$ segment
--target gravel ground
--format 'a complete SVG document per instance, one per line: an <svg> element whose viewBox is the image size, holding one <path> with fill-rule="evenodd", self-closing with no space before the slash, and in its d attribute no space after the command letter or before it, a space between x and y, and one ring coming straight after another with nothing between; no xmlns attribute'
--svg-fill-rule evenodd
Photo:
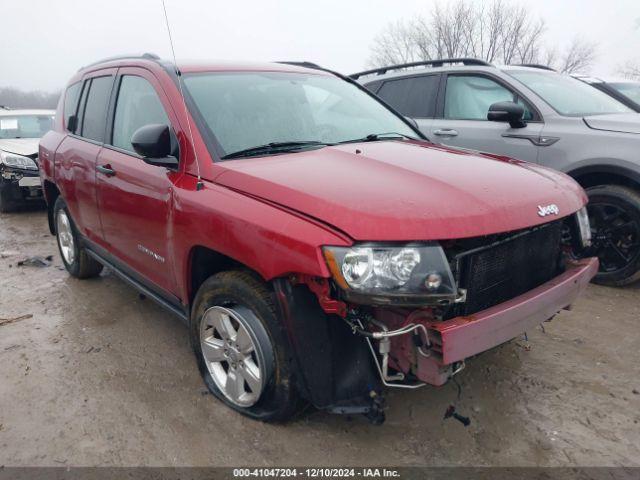
<svg viewBox="0 0 640 480"><path fill-rule="evenodd" d="M108 272L97 279L81 281L70 278L64 270L53 237L48 234L45 211L30 211L0 216L0 466L125 466L342 465L396 465L599 466L640 465L640 285L619 289L592 286L573 308L528 335L528 341L520 338L469 361L457 378L463 388L457 411L472 418L469 428L452 419L442 420L446 407L457 398L456 386L389 392L387 421L382 427L371 426L361 417L348 418L311 410L287 425L271 425L252 421L233 412L208 395L200 379L184 325ZM18 262L33 255L53 256L52 266L17 266Z"/></svg>

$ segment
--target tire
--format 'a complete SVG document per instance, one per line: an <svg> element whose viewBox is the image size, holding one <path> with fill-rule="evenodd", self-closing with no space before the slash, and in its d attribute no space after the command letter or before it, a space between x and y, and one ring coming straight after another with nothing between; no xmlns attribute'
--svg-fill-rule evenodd
<svg viewBox="0 0 640 480"><path fill-rule="evenodd" d="M0 179L0 213L8 213L12 212L16 209L17 205L15 201L11 197L11 189L14 188L12 184L4 181Z"/></svg>
<svg viewBox="0 0 640 480"><path fill-rule="evenodd" d="M611 286L623 286L634 282L640 279L640 194L631 188L613 185L590 187L586 191L589 198L588 210L593 233L593 246L586 254L599 256L600 262L600 269L593 281L599 284Z"/></svg>
<svg viewBox="0 0 640 480"><path fill-rule="evenodd" d="M57 243L62 260L66 269L72 276L80 279L84 279L99 276L104 266L89 255L81 245L81 238L67 208L66 204L62 197L58 197L55 202L53 214ZM61 224L66 222L62 219L66 219L68 227Z"/></svg>
<svg viewBox="0 0 640 480"><path fill-rule="evenodd" d="M268 422L282 422L288 420L298 411L300 403L295 383L291 350L286 333L277 315L272 293L261 279L247 271L230 271L219 273L208 278L199 289L193 304L190 325L190 337L200 372L209 391L228 406L248 417ZM230 359L230 355L237 354L236 347L231 348L220 361L209 362L202 350L204 344L210 358L219 358L220 345L225 345L225 337L212 326L226 315L231 320L236 332L237 345L239 343L243 326L254 343L254 352L235 363L236 359ZM235 388L226 388L230 378L248 378L249 365L258 366L263 387L253 388L256 375L251 375L253 382L243 381L240 390L249 392L236 395L227 392ZM211 350L212 344L216 344L216 350Z"/></svg>

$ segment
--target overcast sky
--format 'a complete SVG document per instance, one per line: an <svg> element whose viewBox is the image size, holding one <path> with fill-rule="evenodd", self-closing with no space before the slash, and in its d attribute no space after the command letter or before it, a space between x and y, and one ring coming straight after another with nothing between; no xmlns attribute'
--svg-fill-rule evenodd
<svg viewBox="0 0 640 480"><path fill-rule="evenodd" d="M258 0L254 1L166 0L177 59L308 60L345 73L361 70L366 66L372 39L391 21L428 13L435 2L428 0ZM160 0L0 0L2 39L0 43L0 86L15 86L25 89L55 90L61 88L75 71L83 65L114 54L150 51L170 59L170 49ZM598 43L598 57L591 74L613 75L619 65L630 60L640 61L640 0L536 0L518 2L527 6L533 14L545 18L547 25L546 38L550 44L563 47L576 35Z"/></svg>

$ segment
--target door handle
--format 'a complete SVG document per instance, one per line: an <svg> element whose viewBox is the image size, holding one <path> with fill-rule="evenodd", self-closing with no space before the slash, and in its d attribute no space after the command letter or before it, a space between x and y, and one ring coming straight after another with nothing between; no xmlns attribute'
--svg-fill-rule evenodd
<svg viewBox="0 0 640 480"><path fill-rule="evenodd" d="M107 165L100 165L96 167L96 170L101 173L102 173L108 177L114 176L116 175L116 171L112 169L110 164L105 164Z"/></svg>
<svg viewBox="0 0 640 480"><path fill-rule="evenodd" d="M435 135L442 136L454 137L458 135L458 131L451 129L437 129L433 131L434 136Z"/></svg>

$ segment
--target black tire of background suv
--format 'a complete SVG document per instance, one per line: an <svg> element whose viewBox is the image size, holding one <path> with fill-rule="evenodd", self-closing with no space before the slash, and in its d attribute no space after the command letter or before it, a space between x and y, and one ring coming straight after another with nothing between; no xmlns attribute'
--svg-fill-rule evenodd
<svg viewBox="0 0 640 480"><path fill-rule="evenodd" d="M586 191L590 202L598 203L598 199L604 199L608 202L623 208L633 216L640 222L640 194L631 188L614 185L605 185L588 188ZM640 279L640 255L630 265L618 271L610 273L602 272L597 274L593 281L594 283L611 286L623 286L634 282Z"/></svg>
<svg viewBox="0 0 640 480"><path fill-rule="evenodd" d="M208 278L199 289L193 304L190 323L190 336L200 372L209 391L229 407L251 418L269 422L284 422L296 414L302 405L295 385L294 370L292 358L293 354L283 325L276 312L273 293L264 282L255 275L247 271L229 271L216 274ZM260 323L269 338L274 355L274 366L271 378L267 379L260 398L257 403L247 408L239 407L230 402L216 386L204 362L200 342L200 325L206 310L211 307L230 305L241 305L250 309Z"/></svg>
<svg viewBox="0 0 640 480"><path fill-rule="evenodd" d="M11 193L11 189L15 188L12 183L0 179L0 213L7 213L11 212L15 210L17 205L13 199Z"/></svg>
<svg viewBox="0 0 640 480"><path fill-rule="evenodd" d="M56 230L56 242L58 246L63 263L68 272L74 277L81 279L85 279L95 277L99 275L103 269L103 265L93 258L88 255L85 249L81 247L81 238L71 216L63 199L59 196L56 200L53 211L54 225L56 225L57 219L57 213L60 209L65 211L70 221L74 239L75 253L75 258L73 264L68 264L65 260L61 250Z"/></svg>

